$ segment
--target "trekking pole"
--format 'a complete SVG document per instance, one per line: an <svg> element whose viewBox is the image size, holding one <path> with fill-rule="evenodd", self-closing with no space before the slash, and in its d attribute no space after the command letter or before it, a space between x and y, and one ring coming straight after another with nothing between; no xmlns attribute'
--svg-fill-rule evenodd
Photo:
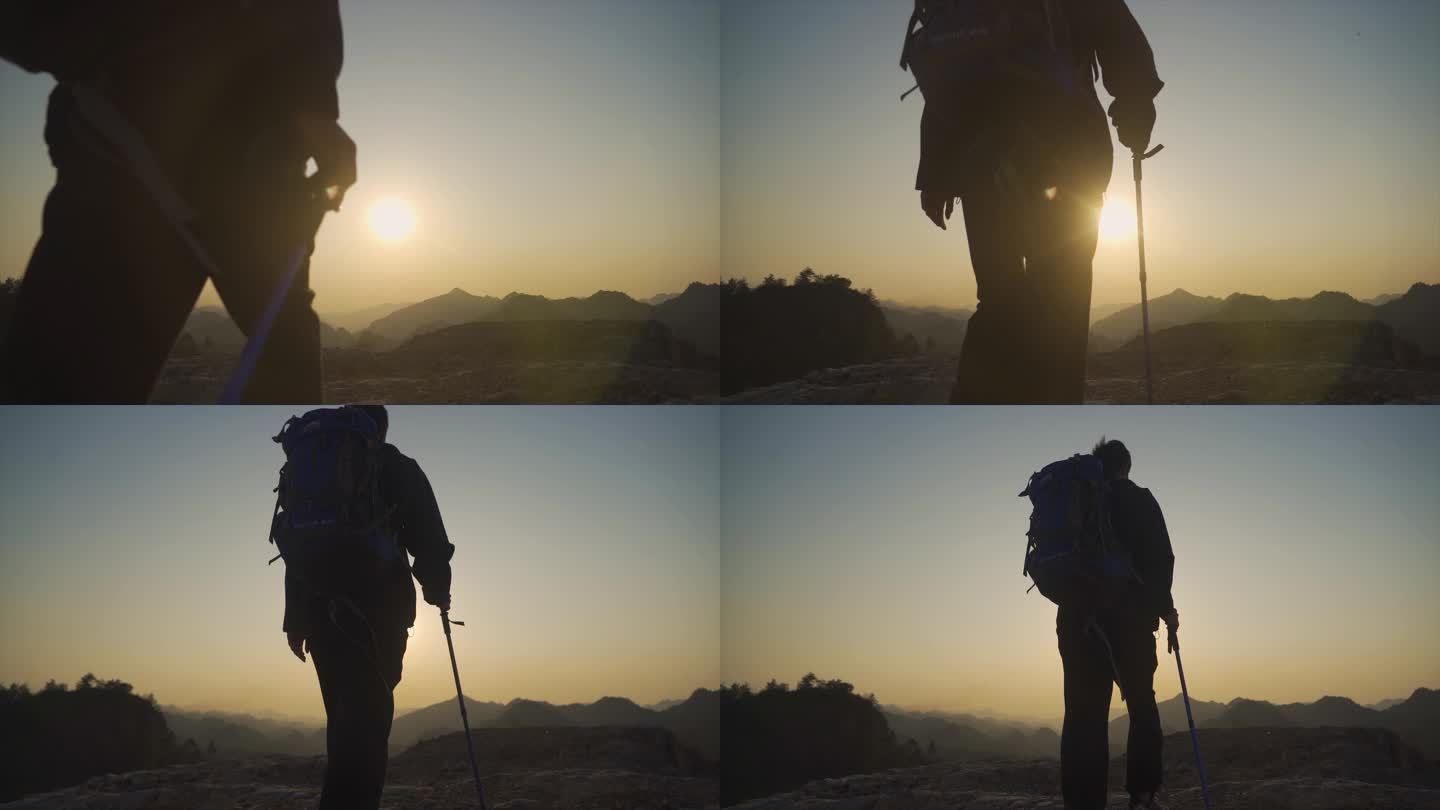
<svg viewBox="0 0 1440 810"><path fill-rule="evenodd" d="M474 779L479 807L483 810L488 810L481 782L476 758L468 724L468 717L465 705L451 633L451 625L465 626L463 622L450 620L448 616L448 610L441 610L441 617L450 657L462 720L462 725L464 729L472 772Z"/></svg>
<svg viewBox="0 0 1440 810"><path fill-rule="evenodd" d="M217 405L235 405L240 403L279 314L289 297L300 270L313 249L314 241L308 241L293 252L288 259L280 280L244 347L239 363L231 375Z"/></svg>
<svg viewBox="0 0 1440 810"><path fill-rule="evenodd" d="M1177 631L1173 628L1169 628L1168 641L1169 649L1175 657L1193 746L1202 794L1207 810L1213 810L1213 806L1209 795L1203 762L1198 740L1198 734L1193 716L1181 658Z"/></svg>
<svg viewBox="0 0 1440 810"><path fill-rule="evenodd" d="M1162 143L1143 155L1139 150L1132 152L1132 169L1135 186L1135 205L1137 217L1137 237L1139 256L1139 274L1142 296L1142 327L1144 343L1147 404L1154 404L1150 333L1148 311L1148 298L1144 228L1142 184L1143 174L1142 162L1155 156L1165 148Z"/></svg>

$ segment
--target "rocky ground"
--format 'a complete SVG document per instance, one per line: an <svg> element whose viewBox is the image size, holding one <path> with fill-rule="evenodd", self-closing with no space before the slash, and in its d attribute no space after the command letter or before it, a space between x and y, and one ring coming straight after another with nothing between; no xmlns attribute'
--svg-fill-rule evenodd
<svg viewBox="0 0 1440 810"><path fill-rule="evenodd" d="M553 729L486 729L473 732L488 804L494 810L674 810L718 807L718 782L702 763L663 729L561 728ZM317 804L324 757L264 756L239 760L214 760L198 764L93 778L79 786L0 805L5 810L307 810ZM469 810L477 805L463 734L458 733L421 743L392 759L381 807L391 810Z"/></svg>
<svg viewBox="0 0 1440 810"><path fill-rule="evenodd" d="M1383 325L1351 322L1194 324L1165 330L1152 337L1156 402L1173 404L1440 404L1440 364L1419 355L1412 346L1396 340ZM729 404L944 404L955 380L958 353L942 353L879 363L816 371L803 378L715 400ZM1138 339L1117 350L1090 356L1087 368L1086 402L1093 404L1142 404L1146 401L1143 345Z"/></svg>
<svg viewBox="0 0 1440 810"><path fill-rule="evenodd" d="M1440 807L1440 766L1426 760L1388 731L1367 729L1202 729L1200 737L1214 807L1232 810L1430 810ZM1056 761L1026 762L950 762L814 782L796 791L736 805L744 810L1015 810L1022 808L1064 808L1058 793L1059 767ZM1204 809L1188 733L1166 737L1166 800L1174 810ZM1117 792L1124 783L1124 757L1116 757L1111 763L1110 784ZM1108 809L1126 809L1128 797L1112 791Z"/></svg>
<svg viewBox="0 0 1440 810"><path fill-rule="evenodd" d="M718 365L696 354L689 344L676 339L660 323L633 321L482 322L447 328L420 336L393 350L330 349L325 352L326 399L332 402L369 401L424 404L655 404L690 401L715 394L719 389ZM217 401L238 358L238 352L210 351L169 359L151 401L159 403L212 403Z"/></svg>

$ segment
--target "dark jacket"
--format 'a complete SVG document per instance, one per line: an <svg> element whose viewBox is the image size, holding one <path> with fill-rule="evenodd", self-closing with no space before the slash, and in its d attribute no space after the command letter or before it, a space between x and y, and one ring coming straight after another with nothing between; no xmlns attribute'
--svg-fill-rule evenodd
<svg viewBox="0 0 1440 810"><path fill-rule="evenodd" d="M1116 480L1110 484L1110 516L1115 535L1122 548L1129 552L1141 582L1135 584L1110 607L1101 611L1102 624L1140 629L1150 632L1159 630L1159 617L1173 608L1172 585L1175 558L1162 511L1152 492L1127 480ZM1078 609L1062 608L1057 611L1057 628L1082 627L1085 618Z"/></svg>
<svg viewBox="0 0 1440 810"><path fill-rule="evenodd" d="M339 120L337 82L343 60L343 37L338 0L218 0L201 3L187 0L9 0L0 5L0 56L32 72L49 72L62 82L51 96L46 135L53 151L72 127L73 107L65 81L97 81L131 124L143 133L152 151L182 192L201 193L226 179L225 166L234 165L259 134L285 126L299 113Z"/></svg>
<svg viewBox="0 0 1440 810"><path fill-rule="evenodd" d="M438 602L449 596L451 577L450 561L455 549L449 541L432 487L418 463L387 443L383 449L379 491L384 507L391 510L388 525L402 549L413 561L395 571L379 590L357 600L368 619L406 627L413 626L416 616L416 596L414 580L419 580L427 602ZM313 617L325 615L329 608L327 599L308 592L301 583L287 573L285 584L285 614L283 630L305 633Z"/></svg>
<svg viewBox="0 0 1440 810"><path fill-rule="evenodd" d="M981 108L943 118L928 106L922 116L920 159L915 188L958 196L999 162L1010 162L1022 171L1047 174L1039 181L1056 185L1079 184L1089 191L1104 191L1113 167L1113 147L1106 117L1093 83L1098 72L1109 95L1123 102L1152 101L1162 88L1148 41L1124 0L1067 0L1065 11L1069 19L1077 72L1091 81L1082 81L1078 96L1057 104L1054 99L996 98Z"/></svg>

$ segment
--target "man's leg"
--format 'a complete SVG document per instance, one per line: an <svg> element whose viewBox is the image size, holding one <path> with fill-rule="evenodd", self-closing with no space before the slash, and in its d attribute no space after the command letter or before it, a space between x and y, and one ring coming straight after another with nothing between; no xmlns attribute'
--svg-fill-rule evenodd
<svg viewBox="0 0 1440 810"><path fill-rule="evenodd" d="M1141 629L1114 634L1116 662L1124 689L1130 721L1127 748L1127 789L1132 796L1147 795L1159 790L1163 777L1162 753L1163 735L1153 684L1158 662L1155 638L1151 632Z"/></svg>
<svg viewBox="0 0 1440 810"><path fill-rule="evenodd" d="M1018 231L1018 213L1012 201L986 180L979 182L962 197L963 216L977 287L978 307L968 323L959 361L957 379L951 395L951 404L1018 404L1026 402L1026 378L1030 373L1026 303L1028 297L1022 246Z"/></svg>
<svg viewBox="0 0 1440 810"><path fill-rule="evenodd" d="M57 182L45 202L41 235L26 269L0 365L0 400L39 403L144 403L205 281L205 272L142 188L121 168L95 157L78 144L63 112L52 112L51 150L58 168Z"/></svg>
<svg viewBox="0 0 1440 810"><path fill-rule="evenodd" d="M324 402L320 321L312 306L314 295L309 286L309 243L314 237L321 213L304 188L305 163L283 141L261 138L237 165L243 169L232 182L224 183L228 191L212 203L205 230L221 265L221 276L215 279L216 287L232 318L248 338L256 331L273 299L283 294L285 298L243 397L246 403L307 404ZM298 250L306 250L299 272L288 290L282 292L286 270Z"/></svg>
<svg viewBox="0 0 1440 810"><path fill-rule="evenodd" d="M321 810L348 808L362 810L379 807L388 759L388 738L393 718L393 689L399 679L406 639L405 632L374 621L370 628L359 616L340 606L332 616L319 616L314 619L310 645L327 713L327 761L320 806Z"/></svg>
<svg viewBox="0 0 1440 810"><path fill-rule="evenodd" d="M1040 202L1030 211L1030 227L1027 232L1027 272L1033 291L1033 309L1029 312L1035 341L1036 393L1038 401L1045 404L1083 404L1085 388L1085 371L1094 258L1098 236L1099 209L1103 198L1099 193L1061 190L1056 200Z"/></svg>
<svg viewBox="0 0 1440 810"><path fill-rule="evenodd" d="M1058 632L1060 649L1064 671L1064 693L1065 713L1061 738L1061 772L1062 792L1067 810L1103 810L1106 804L1109 759L1108 738L1108 717L1114 678L1109 659L1099 638L1093 633L1086 633L1079 621L1059 623Z"/></svg>

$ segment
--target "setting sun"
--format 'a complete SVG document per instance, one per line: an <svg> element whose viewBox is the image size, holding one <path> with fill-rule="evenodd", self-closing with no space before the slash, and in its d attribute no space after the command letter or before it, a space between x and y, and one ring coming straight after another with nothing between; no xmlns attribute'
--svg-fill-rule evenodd
<svg viewBox="0 0 1440 810"><path fill-rule="evenodd" d="M374 234L382 241L389 243L395 243L405 240L415 232L417 218L414 209L408 202L397 198L385 198L374 203L370 208L368 214L368 223Z"/></svg>
<svg viewBox="0 0 1440 810"><path fill-rule="evenodd" d="M1102 240L1112 242L1129 240L1136 235L1136 213L1132 204L1120 199L1111 198L1106 200L1102 208L1099 226L1099 235Z"/></svg>

